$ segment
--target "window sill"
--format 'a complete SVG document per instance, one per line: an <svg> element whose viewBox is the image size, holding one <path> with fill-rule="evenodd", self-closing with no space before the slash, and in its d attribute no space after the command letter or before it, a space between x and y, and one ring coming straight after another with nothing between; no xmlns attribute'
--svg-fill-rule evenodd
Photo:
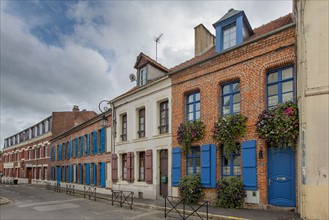
<svg viewBox="0 0 329 220"><path fill-rule="evenodd" d="M121 142L117 142L116 145L120 145L129 144L129 141L119 141Z"/></svg>
<svg viewBox="0 0 329 220"><path fill-rule="evenodd" d="M167 132L169 133L158 134L153 136L154 139L163 138L172 136L171 135L171 133Z"/></svg>
<svg viewBox="0 0 329 220"><path fill-rule="evenodd" d="M116 183L116 184L121 185L129 185L129 183L125 180L121 180L117 182Z"/></svg>
<svg viewBox="0 0 329 220"><path fill-rule="evenodd" d="M141 138L133 139L133 142L141 142L149 139L147 138L149 137L143 137Z"/></svg>
<svg viewBox="0 0 329 220"><path fill-rule="evenodd" d="M141 181L139 182L134 182L133 186L134 185L135 186L139 186L148 187L148 184L147 183L143 181L144 182Z"/></svg>

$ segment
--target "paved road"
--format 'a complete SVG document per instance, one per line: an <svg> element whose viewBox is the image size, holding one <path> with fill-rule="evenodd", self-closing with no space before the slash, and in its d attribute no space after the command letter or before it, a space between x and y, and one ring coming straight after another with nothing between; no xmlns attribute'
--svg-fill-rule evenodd
<svg viewBox="0 0 329 220"><path fill-rule="evenodd" d="M79 196L72 196L47 190L43 188L34 187L29 185L0 185L0 195L11 200L11 202L4 205L0 205L0 220L15 219L46 219L50 220L53 219L80 219L84 220L91 219L164 219L164 215L162 211L149 209L137 208L130 209L125 207L121 208L118 206L112 206L109 201L99 200L96 201L85 199Z"/></svg>

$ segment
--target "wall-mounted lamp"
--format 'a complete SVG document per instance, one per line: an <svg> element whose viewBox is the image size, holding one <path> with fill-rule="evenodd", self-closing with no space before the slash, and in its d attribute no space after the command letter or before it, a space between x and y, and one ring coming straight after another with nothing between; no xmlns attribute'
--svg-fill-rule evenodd
<svg viewBox="0 0 329 220"><path fill-rule="evenodd" d="M263 153L262 148L260 151L259 149L258 156L259 159L263 159Z"/></svg>
<svg viewBox="0 0 329 220"><path fill-rule="evenodd" d="M108 120L106 116L104 114L101 120L101 123L102 127L106 127L107 125Z"/></svg>
<svg viewBox="0 0 329 220"><path fill-rule="evenodd" d="M102 100L99 104L99 110L103 113L107 112L111 112L111 108L108 107L107 105L108 105L110 101L106 100ZM108 120L106 116L104 115L106 114L104 114L101 120L101 123L102 127L106 127L107 125ZM106 104L103 104L104 103Z"/></svg>

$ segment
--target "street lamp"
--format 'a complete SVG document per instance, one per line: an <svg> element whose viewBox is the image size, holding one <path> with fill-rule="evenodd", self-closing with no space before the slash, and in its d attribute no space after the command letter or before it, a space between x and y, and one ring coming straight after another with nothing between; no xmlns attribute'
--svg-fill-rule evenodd
<svg viewBox="0 0 329 220"><path fill-rule="evenodd" d="M103 114L103 118L102 116L101 123L102 127L106 127L107 125L108 120L106 116L105 117L106 112L111 112L111 108L108 107L107 105L108 105L110 101L106 100L102 100L99 104L99 109ZM107 104L104 104L105 103Z"/></svg>

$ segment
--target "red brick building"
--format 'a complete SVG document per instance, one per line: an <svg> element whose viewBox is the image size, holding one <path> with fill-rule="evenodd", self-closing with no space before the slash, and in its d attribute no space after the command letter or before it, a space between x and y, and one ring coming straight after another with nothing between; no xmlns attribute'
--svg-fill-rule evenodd
<svg viewBox="0 0 329 220"><path fill-rule="evenodd" d="M212 35L202 24L195 28L195 57L171 69L170 73L172 80L172 97L173 165L172 176L174 196L178 194L178 185L182 177L190 174L201 173L201 181L206 189L206 199L216 200L216 182L226 176L237 176L241 177L247 191L246 203L265 209L266 205L296 207L297 201L297 155L295 151L285 152L272 152L256 132L256 123L259 115L267 108L289 100L296 101L296 76L295 65L296 61L295 46L295 26L293 15L289 14L259 27L252 29L244 12L231 9L215 24L216 36ZM239 113L247 117L247 132L240 140L240 154L232 155L230 159L224 159L221 146L216 145L212 138L215 123L220 116ZM177 139L177 130L181 123L189 120L201 120L206 126L205 136L202 140L192 143L192 151L187 155L183 153ZM289 172L289 181L276 181L271 182L272 178L285 179L282 172ZM280 163L290 165L282 170ZM202 173L205 169L208 173Z"/></svg>
<svg viewBox="0 0 329 220"><path fill-rule="evenodd" d="M4 140L3 157L2 155L3 165L3 174L4 178L16 179L20 182L27 183L40 183L44 180L49 179L49 174L50 170L48 169L50 162L50 139L54 136L79 124L97 115L94 111L79 111L78 107L75 105L72 112L53 112L52 115L30 127Z"/></svg>
<svg viewBox="0 0 329 220"><path fill-rule="evenodd" d="M70 129L51 138L50 153L50 179L55 182L65 184L63 183L75 184L76 188L81 188L82 190L83 185L92 185L101 188L110 187L110 179L111 137L111 112L107 112L96 116ZM107 123L102 125L102 121Z"/></svg>

